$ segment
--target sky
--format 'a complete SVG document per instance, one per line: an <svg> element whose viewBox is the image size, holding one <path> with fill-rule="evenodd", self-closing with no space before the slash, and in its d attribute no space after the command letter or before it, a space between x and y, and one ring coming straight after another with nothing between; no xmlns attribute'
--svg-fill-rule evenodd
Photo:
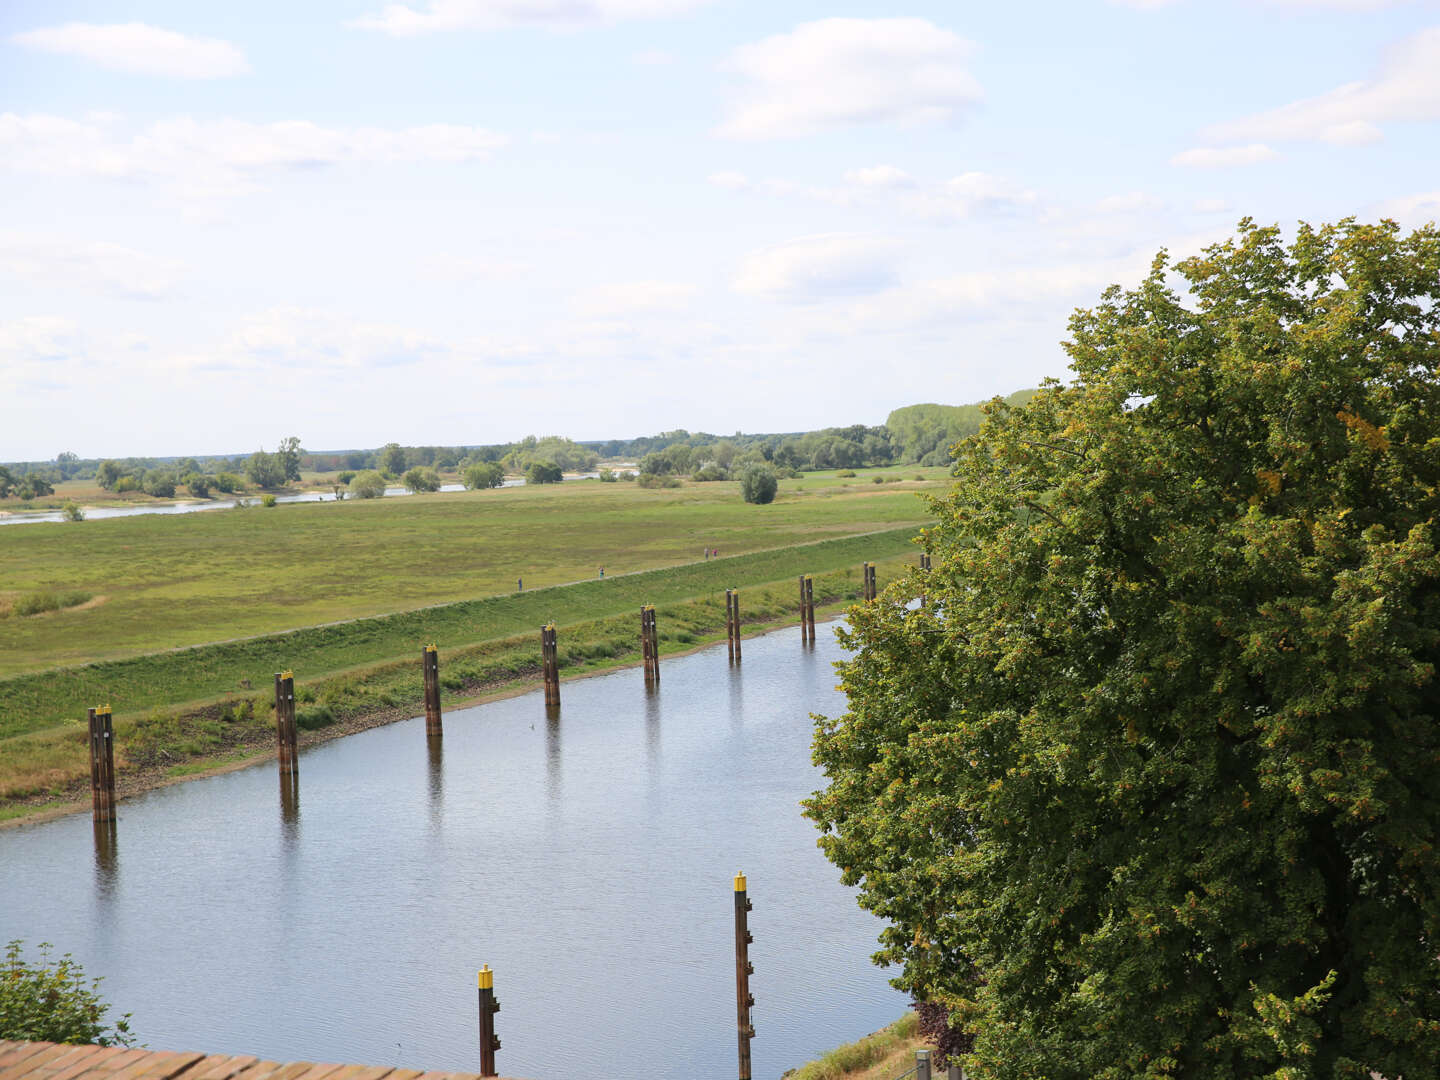
<svg viewBox="0 0 1440 1080"><path fill-rule="evenodd" d="M968 403L1066 374L1066 319L1110 284L1136 285L1162 246L1178 258L1231 235L1241 217L1283 225L1392 217L1409 227L1440 217L1440 0L1031 0L1023 2L660 0L96 0L4 0L0 5L0 460L250 452L294 433L311 451L400 444L484 444L553 433L588 440L673 430L771 432L883 421L891 409L916 402Z"/></svg>

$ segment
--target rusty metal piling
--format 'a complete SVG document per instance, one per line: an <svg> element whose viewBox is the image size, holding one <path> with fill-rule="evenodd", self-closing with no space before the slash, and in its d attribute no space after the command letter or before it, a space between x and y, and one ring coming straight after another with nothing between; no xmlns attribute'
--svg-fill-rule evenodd
<svg viewBox="0 0 1440 1080"><path fill-rule="evenodd" d="M494 994L493 983L493 971L485 964L478 973L479 1005L480 1077L496 1077L495 1053L501 1048L501 1041L494 1033L494 1014L500 1011L500 1005Z"/></svg>
<svg viewBox="0 0 1440 1080"><path fill-rule="evenodd" d="M754 937L748 930L748 913L753 907L747 896L747 882L744 874L737 874L734 879L735 936L738 1051L738 1080L751 1080L751 1065L750 1042L755 1034L751 1015L754 999L749 988L749 977L753 972L753 965L748 958L748 947Z"/></svg>
<svg viewBox="0 0 1440 1080"><path fill-rule="evenodd" d="M286 670L275 675L275 703L278 765L282 775L298 776L298 735L297 731L293 672Z"/></svg>
<svg viewBox="0 0 1440 1080"><path fill-rule="evenodd" d="M438 663L438 650L434 644L428 644L422 650L422 662L426 723L425 728L427 737L439 737L443 734Z"/></svg>
<svg viewBox="0 0 1440 1080"><path fill-rule="evenodd" d="M655 609L653 605L644 605L641 610L641 639L645 681L647 686L658 686L660 675L658 657L658 635Z"/></svg>
<svg viewBox="0 0 1440 1080"><path fill-rule="evenodd" d="M115 795L114 740L111 706L103 705L87 710L91 769L92 791L92 820L98 823L113 822L115 818Z"/></svg>
<svg viewBox="0 0 1440 1080"><path fill-rule="evenodd" d="M560 692L558 666L558 638L555 624L551 623L541 628L542 659L545 693L545 706L557 708L560 704Z"/></svg>

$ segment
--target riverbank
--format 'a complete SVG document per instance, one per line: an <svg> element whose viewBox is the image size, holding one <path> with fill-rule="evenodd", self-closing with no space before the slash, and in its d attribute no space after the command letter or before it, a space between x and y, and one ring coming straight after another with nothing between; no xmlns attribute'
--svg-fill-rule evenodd
<svg viewBox="0 0 1440 1080"><path fill-rule="evenodd" d="M918 1034L918 1017L912 1010L886 1027L852 1043L845 1044L802 1066L785 1072L781 1080L891 1080L914 1068L916 1050L927 1046Z"/></svg>
<svg viewBox="0 0 1440 1080"><path fill-rule="evenodd" d="M116 714L117 796L121 800L163 786L252 765L274 755L273 705L267 687L136 715ZM417 715L424 696L413 655L308 679L297 665L297 719L301 749ZM89 772L82 724L74 724L0 742L0 827L46 820L85 809L89 803ZM535 690L540 676L539 651L530 632L441 650L442 707L448 711ZM848 540L788 549L746 567L744 557L733 560L722 577L742 579L744 635L758 636L795 623L795 579L788 575L765 583L753 581L755 571L773 572L776 558L808 564L853 557ZM559 617L562 675L565 682L639 664L640 653L634 613L570 621ZM702 596L656 602L662 660L687 654L724 639L724 598ZM833 619L860 596L858 565L812 574L817 615ZM883 579L897 577L914 557L893 555L877 562ZM645 573L629 584L643 596ZM282 663L272 655L271 668Z"/></svg>

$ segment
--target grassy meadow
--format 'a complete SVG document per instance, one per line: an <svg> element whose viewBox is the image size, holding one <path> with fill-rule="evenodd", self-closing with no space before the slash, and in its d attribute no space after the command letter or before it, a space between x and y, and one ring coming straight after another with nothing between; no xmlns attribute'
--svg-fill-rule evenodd
<svg viewBox="0 0 1440 1080"><path fill-rule="evenodd" d="M915 491L936 488L935 480L914 481L915 469L881 472L905 481L875 484L873 474L847 479L815 474L783 483L777 501L765 507L743 504L734 483L689 484L676 489L644 490L631 483L602 484L598 481L321 504L299 504L80 522L0 526L0 606L38 593L91 594L86 604L33 617L0 617L0 677L512 592L519 577L528 589L592 578L603 565L608 576L693 562L710 546L725 556L922 522L926 512Z"/></svg>
<svg viewBox="0 0 1440 1080"><path fill-rule="evenodd" d="M302 729L419 706L416 652L428 640L441 645L444 698L452 702L527 684L539 676L535 627L553 620L561 630L562 666L570 674L633 662L637 656L636 610L645 602L658 605L663 654L723 637L723 589L743 588L743 616L752 628L794 622L796 575L815 574L817 607L833 611L858 597L861 561L879 561L882 586L915 561L912 539L927 513L916 492L939 487L910 471L902 482L895 470L850 478L814 474L786 483L774 504L754 507L741 502L733 484L713 483L654 490L592 481L528 488L5 528L0 534L0 601L10 601L10 615L0 616L0 818L24 816L51 800L70 798L88 773L82 732L85 707L104 702L114 705L121 769L146 768L179 777L265 750L271 737L270 676L281 667L296 670ZM74 607L47 610L35 596L90 598ZM721 558L705 560L704 548L719 548Z"/></svg>

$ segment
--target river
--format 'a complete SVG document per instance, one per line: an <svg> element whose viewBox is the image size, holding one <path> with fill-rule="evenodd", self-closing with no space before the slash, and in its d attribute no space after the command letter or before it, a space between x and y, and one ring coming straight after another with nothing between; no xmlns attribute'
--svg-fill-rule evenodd
<svg viewBox="0 0 1440 1080"><path fill-rule="evenodd" d="M813 712L843 712L832 664L842 653L824 626L817 647L804 649L796 628L745 641L743 664L730 667L723 646L663 661L661 689L647 692L639 668L564 684L560 715L548 719L538 692L445 714L443 746L427 746L423 717L364 732L302 752L298 801L282 800L274 762L158 790L120 804L115 844L97 842L88 813L0 832L0 939L47 940L77 957L150 1048L257 1054L279 1060L319 1060L478 1072L475 972L484 963L494 968L503 1076L684 1078L735 1075L732 875L745 871L753 904L754 1076L765 1079L895 1019L907 1002L867 960L882 924L856 906L796 805L824 779L808 762Z"/></svg>

